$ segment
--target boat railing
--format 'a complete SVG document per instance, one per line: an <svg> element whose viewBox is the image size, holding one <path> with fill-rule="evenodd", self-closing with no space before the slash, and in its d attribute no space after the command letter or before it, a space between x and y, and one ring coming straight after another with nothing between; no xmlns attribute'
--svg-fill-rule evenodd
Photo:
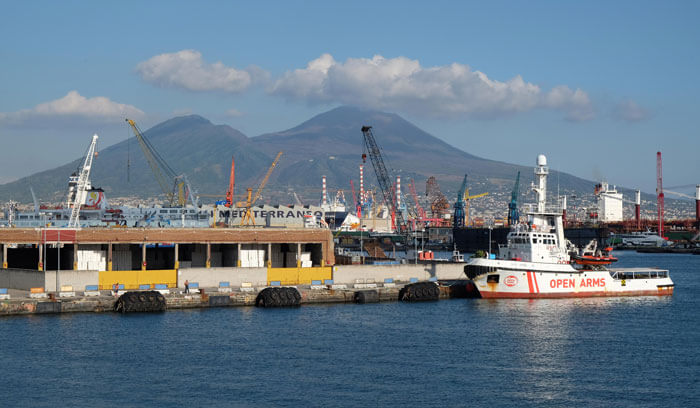
<svg viewBox="0 0 700 408"><path fill-rule="evenodd" d="M647 279L657 279L668 278L669 274L668 270L642 270L638 271L609 271L613 279L618 280Z"/></svg>
<svg viewBox="0 0 700 408"><path fill-rule="evenodd" d="M544 213L551 214L561 214L562 212L562 207L558 205L546 205ZM527 213L539 213L537 205L538 204L528 203L524 205L524 212Z"/></svg>

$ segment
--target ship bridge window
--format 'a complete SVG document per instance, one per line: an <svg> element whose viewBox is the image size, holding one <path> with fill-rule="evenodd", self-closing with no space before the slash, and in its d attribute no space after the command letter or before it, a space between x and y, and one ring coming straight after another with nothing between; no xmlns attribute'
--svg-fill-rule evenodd
<svg viewBox="0 0 700 408"><path fill-rule="evenodd" d="M161 210L158 212L162 213L166 213L169 211L167 210Z"/></svg>
<svg viewBox="0 0 700 408"><path fill-rule="evenodd" d="M644 279L659 279L668 277L668 271L661 270L657 271L651 270L644 271L639 271L611 272L614 279L621 280Z"/></svg>

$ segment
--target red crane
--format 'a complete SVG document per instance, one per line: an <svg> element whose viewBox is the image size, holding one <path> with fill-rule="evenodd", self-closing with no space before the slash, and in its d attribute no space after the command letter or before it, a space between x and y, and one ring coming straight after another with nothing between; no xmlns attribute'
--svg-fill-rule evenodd
<svg viewBox="0 0 700 408"><path fill-rule="evenodd" d="M658 233L660 237L664 238L664 196L662 184L662 163L661 152L657 152L657 190L656 188L657 196L658 225Z"/></svg>
<svg viewBox="0 0 700 408"><path fill-rule="evenodd" d="M233 203L234 190L235 182L235 167L234 158L232 157L231 167L230 172L230 178L229 185L228 189L226 193L226 201L225 206L228 207L232 207Z"/></svg>
<svg viewBox="0 0 700 408"><path fill-rule="evenodd" d="M411 179L411 183L409 185L409 189L412 196L415 204L415 208L418 216L418 218L423 219L427 218L425 212L419 203L415 187L414 181L415 180Z"/></svg>

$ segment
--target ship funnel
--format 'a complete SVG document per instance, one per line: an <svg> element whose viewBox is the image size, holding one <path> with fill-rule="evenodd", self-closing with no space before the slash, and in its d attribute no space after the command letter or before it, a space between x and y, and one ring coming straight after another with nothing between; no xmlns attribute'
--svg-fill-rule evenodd
<svg viewBox="0 0 700 408"><path fill-rule="evenodd" d="M695 195L696 203L696 222L697 220L700 224L700 184L699 184L697 185L696 186L696 197Z"/></svg>
<svg viewBox="0 0 700 408"><path fill-rule="evenodd" d="M641 194L640 190L636 190L635 199L635 220L636 228L638 231L641 227Z"/></svg>

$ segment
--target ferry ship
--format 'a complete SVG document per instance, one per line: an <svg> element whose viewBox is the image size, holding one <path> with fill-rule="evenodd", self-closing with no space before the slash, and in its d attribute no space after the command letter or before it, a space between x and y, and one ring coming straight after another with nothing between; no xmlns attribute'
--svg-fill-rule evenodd
<svg viewBox="0 0 700 408"><path fill-rule="evenodd" d="M598 250L594 244L585 252L579 253L574 245L565 240L561 208L546 206L546 184L549 171L545 155L538 155L535 170L537 184L532 186L537 198L536 206L531 205L526 208L527 222L513 225L507 237L507 244L499 246L499 255L490 254L485 258L474 258L465 267L466 276L471 279L482 298L551 298L615 296L672 295L674 286L667 270L652 268L615 268L607 267L616 259L609 255L609 250Z"/></svg>

